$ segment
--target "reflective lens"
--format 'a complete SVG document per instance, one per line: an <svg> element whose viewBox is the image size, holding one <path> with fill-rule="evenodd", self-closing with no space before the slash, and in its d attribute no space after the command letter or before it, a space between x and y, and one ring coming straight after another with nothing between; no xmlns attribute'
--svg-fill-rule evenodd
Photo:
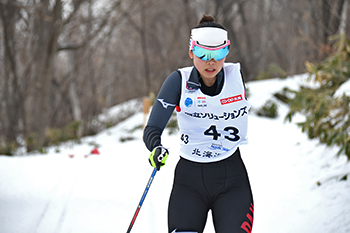
<svg viewBox="0 0 350 233"><path fill-rule="evenodd" d="M198 44L196 41L192 41L192 43L191 47L194 55L201 59L205 61L208 61L212 59L213 58L218 61L224 59L222 58L226 57L229 52L229 48L230 42L228 39L225 44L221 46L217 47L209 47Z"/></svg>

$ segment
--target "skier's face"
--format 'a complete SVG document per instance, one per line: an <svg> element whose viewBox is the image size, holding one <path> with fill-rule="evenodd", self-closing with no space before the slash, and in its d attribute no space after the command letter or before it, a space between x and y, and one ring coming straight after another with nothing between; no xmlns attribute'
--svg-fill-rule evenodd
<svg viewBox="0 0 350 233"><path fill-rule="evenodd" d="M201 59L194 55L192 51L189 51L189 56L194 59L193 60L194 65L200 74L204 82L207 86L211 86L215 83L216 79L216 75L220 72L226 59L226 57L218 61L214 59L208 60L210 61L205 61Z"/></svg>

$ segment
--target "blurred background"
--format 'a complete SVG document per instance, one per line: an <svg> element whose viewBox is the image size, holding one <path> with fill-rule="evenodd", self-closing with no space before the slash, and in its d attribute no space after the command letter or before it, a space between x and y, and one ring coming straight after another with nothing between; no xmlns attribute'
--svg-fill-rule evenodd
<svg viewBox="0 0 350 233"><path fill-rule="evenodd" d="M226 61L241 63L243 75L246 82L254 80L288 76L307 72L305 62L317 63L323 60L332 53L333 48L329 36L342 34L350 38L350 6L347 0L171 0L0 0L0 154L11 155L18 146L25 146L26 151L40 150L47 145L96 133L103 128L116 123L120 119L116 119L112 122L101 122L97 116L110 107L131 99L140 99L145 96L156 95L166 77L174 70L192 64L188 56L188 45L191 28L195 27L203 14L211 15L228 30L232 48ZM125 109L131 114L139 109Z"/></svg>

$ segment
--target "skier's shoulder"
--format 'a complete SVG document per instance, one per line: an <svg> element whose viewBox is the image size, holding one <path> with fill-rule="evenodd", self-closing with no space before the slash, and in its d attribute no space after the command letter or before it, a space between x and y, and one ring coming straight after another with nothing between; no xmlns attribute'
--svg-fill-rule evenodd
<svg viewBox="0 0 350 233"><path fill-rule="evenodd" d="M178 70L173 71L168 77L167 76L166 82L174 83L181 82L181 72Z"/></svg>

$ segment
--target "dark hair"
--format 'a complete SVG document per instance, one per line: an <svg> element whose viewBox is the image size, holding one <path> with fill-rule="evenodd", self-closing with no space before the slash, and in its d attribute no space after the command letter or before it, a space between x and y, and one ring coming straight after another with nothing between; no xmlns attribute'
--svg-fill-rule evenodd
<svg viewBox="0 0 350 233"><path fill-rule="evenodd" d="M227 31L225 27L224 27L220 24L215 22L215 19L211 16L203 14L203 15L198 24L195 28L210 27L215 27L223 29Z"/></svg>

